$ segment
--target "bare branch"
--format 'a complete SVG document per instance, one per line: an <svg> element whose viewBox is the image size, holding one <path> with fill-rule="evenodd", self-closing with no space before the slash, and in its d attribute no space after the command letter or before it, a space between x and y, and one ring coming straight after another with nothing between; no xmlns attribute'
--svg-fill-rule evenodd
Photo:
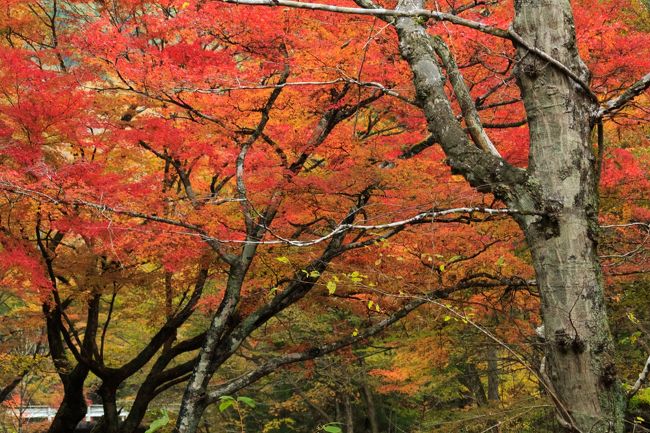
<svg viewBox="0 0 650 433"><path fill-rule="evenodd" d="M271 232L271 234L281 242L293 246L308 246L323 242L339 233L352 230L360 230L364 231L373 230L385 230L394 229L410 225L433 222L435 218L448 215L462 213L485 213L489 215L540 215L543 213L535 212L527 212L515 209L499 208L469 207L440 210L435 210L423 212L409 218L388 223L371 225L349 224L340 224L333 230L329 233L318 238L308 241L293 240L281 237ZM266 241L263 243L279 243L272 241Z"/></svg>
<svg viewBox="0 0 650 433"><path fill-rule="evenodd" d="M433 47L441 61L447 72L455 94L458 101L470 135L475 144L483 150L497 157L502 157L482 127L480 118L473 100L455 61L454 57L448 47L442 39L436 36L432 36L431 39Z"/></svg>
<svg viewBox="0 0 650 433"><path fill-rule="evenodd" d="M242 145L236 160L236 186L239 198L241 201L242 210L245 221L247 232L247 238L251 238L254 233L253 210L251 203L248 201L246 187L244 179L244 164L248 151L258 138L262 135L270 117L270 112L284 87L275 87L261 111L261 117L259 123L248 139ZM285 83L289 75L289 68L286 64L279 80L279 84Z"/></svg>
<svg viewBox="0 0 650 433"><path fill-rule="evenodd" d="M647 379L648 375L650 372L650 355L645 364L643 371L640 373L638 378L634 385L627 395L628 399L633 397L640 389Z"/></svg>
<svg viewBox="0 0 650 433"><path fill-rule="evenodd" d="M271 7L278 6L283 6L302 9L326 11L345 14L363 15L383 17L421 17L433 19L437 21L445 21L462 26L471 28L478 31L505 39L511 39L508 31L478 22L462 18L456 15L424 9L402 10L397 10L378 8L367 9L354 7L346 7L317 3L308 3L299 1L287 0L220 0L227 3L250 5L267 6Z"/></svg>
<svg viewBox="0 0 650 433"><path fill-rule="evenodd" d="M221 87L206 89L183 87L175 88L174 92L186 92L204 94L220 94L226 92L250 90L259 90L292 87L329 86L344 83L354 84L360 87L376 88L386 95L392 96L414 106L415 102L408 98L378 82L368 81L362 81L345 75L342 77L330 80L318 81L297 81L272 84L250 85L240 85L229 87ZM337 72L343 73L342 70Z"/></svg>
<svg viewBox="0 0 650 433"><path fill-rule="evenodd" d="M623 108L627 104L650 87L650 72L643 77L631 86L620 95L604 103L598 112L596 117L600 118L613 113Z"/></svg>
<svg viewBox="0 0 650 433"><path fill-rule="evenodd" d="M413 157L417 155L426 149L436 144L436 142L432 134L428 136L428 137L421 141L411 146L400 154L398 158L401 159L408 159Z"/></svg>
<svg viewBox="0 0 650 433"><path fill-rule="evenodd" d="M522 126L526 124L527 124L527 119L522 119L522 120L510 122L498 123L485 123L484 122L483 127L487 129L497 129L514 128Z"/></svg>

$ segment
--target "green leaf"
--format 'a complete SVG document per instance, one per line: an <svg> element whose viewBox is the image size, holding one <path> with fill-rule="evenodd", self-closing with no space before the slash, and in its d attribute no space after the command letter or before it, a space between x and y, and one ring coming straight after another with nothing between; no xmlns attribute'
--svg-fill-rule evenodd
<svg viewBox="0 0 650 433"><path fill-rule="evenodd" d="M329 295L333 295L335 292L337 288L337 285L335 281L331 280L327 282L326 286L329 293Z"/></svg>
<svg viewBox="0 0 650 433"><path fill-rule="evenodd" d="M342 430L339 426L334 423L330 423L322 426L322 430L325 432L330 433L340 433L343 431Z"/></svg>
<svg viewBox="0 0 650 433"><path fill-rule="evenodd" d="M451 320L451 316L447 315L444 316L444 321L446 322L450 320Z"/></svg>
<svg viewBox="0 0 650 433"><path fill-rule="evenodd" d="M163 409L161 412L161 416L155 420L151 423L149 428L144 432L146 433L153 433L157 431L169 423L169 417L167 411Z"/></svg>
<svg viewBox="0 0 650 433"><path fill-rule="evenodd" d="M277 257L276 260L280 262L285 264L289 264L290 263L289 259L285 256L280 256L282 257Z"/></svg>
<svg viewBox="0 0 650 433"><path fill-rule="evenodd" d="M361 282L363 279L364 275L363 275L356 271L351 272L348 276L352 282L356 282L354 283Z"/></svg>
<svg viewBox="0 0 650 433"><path fill-rule="evenodd" d="M234 404L234 401L230 400L225 400L227 401L223 401L219 404L219 408L218 406L220 412L224 412L226 410Z"/></svg>
<svg viewBox="0 0 650 433"><path fill-rule="evenodd" d="M235 404L235 401L233 397L229 396L221 396L220 398L221 402L218 407L219 411L223 412Z"/></svg>
<svg viewBox="0 0 650 433"><path fill-rule="evenodd" d="M314 270L309 273L309 277L316 278L320 276L320 272L316 270Z"/></svg>
<svg viewBox="0 0 650 433"><path fill-rule="evenodd" d="M244 396L241 396L237 398L237 401L241 402L252 408L254 408L256 405L255 401L252 398Z"/></svg>

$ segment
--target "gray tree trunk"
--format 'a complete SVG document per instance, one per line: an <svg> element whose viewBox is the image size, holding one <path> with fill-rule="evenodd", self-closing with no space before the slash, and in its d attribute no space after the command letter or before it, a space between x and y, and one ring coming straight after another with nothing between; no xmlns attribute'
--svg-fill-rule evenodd
<svg viewBox="0 0 650 433"><path fill-rule="evenodd" d="M554 217L522 224L531 252L542 299L542 309L547 346L546 355L549 376L560 403L564 405L572 417L576 426L585 432L622 431L622 393L615 375L613 348L604 304L602 276L596 250L598 231L598 195L595 164L591 142L592 116L597 109L596 103L567 75L530 54L523 48L519 48L516 74L525 104L530 130L529 172L534 182L539 182L543 202L556 209ZM580 59L576 45L572 12L569 0L520 0L515 2L515 31L527 41L560 61L586 82L590 72Z"/></svg>

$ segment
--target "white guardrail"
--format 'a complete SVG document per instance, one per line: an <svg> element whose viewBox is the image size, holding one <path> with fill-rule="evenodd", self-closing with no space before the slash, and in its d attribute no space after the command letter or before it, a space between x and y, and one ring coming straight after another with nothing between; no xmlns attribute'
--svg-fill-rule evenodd
<svg viewBox="0 0 650 433"><path fill-rule="evenodd" d="M41 406L35 405L21 408L12 408L7 411L11 412L14 416L25 419L38 420L38 419L51 421L54 417L58 409L47 406ZM104 415L104 410L102 405L90 405L85 416L85 421L89 422ZM119 418L124 419L128 416L129 412L123 409L119 410Z"/></svg>

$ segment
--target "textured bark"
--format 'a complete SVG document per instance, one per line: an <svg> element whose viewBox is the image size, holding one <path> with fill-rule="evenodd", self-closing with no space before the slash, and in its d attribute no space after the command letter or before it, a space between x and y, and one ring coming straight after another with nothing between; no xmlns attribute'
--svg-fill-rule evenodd
<svg viewBox="0 0 650 433"><path fill-rule="evenodd" d="M598 193L595 177L595 165L591 142L592 117L598 111L594 101L572 80L555 68L519 47L516 74L525 104L530 130L529 172L533 181L541 185L541 201L547 204L546 208L555 210L554 215L522 223L530 248L542 299L542 309L545 331L548 374L557 397L573 419L574 426L585 432L622 432L623 395L616 377L613 361L613 348L604 303L602 277L596 250L597 242ZM553 56L586 82L590 74L578 55L571 7L568 0L520 0L515 2L515 30L525 40Z"/></svg>
<svg viewBox="0 0 650 433"><path fill-rule="evenodd" d="M70 363L66 355L61 335L61 314L58 306L50 310L49 304L44 304L44 315L45 313L49 349L52 360L63 385L63 399L47 433L68 433L74 430L77 425L83 418L88 410L84 394L84 382L90 370L87 365L79 363L74 366ZM89 322L85 332L84 344L88 344L96 336L96 326Z"/></svg>

